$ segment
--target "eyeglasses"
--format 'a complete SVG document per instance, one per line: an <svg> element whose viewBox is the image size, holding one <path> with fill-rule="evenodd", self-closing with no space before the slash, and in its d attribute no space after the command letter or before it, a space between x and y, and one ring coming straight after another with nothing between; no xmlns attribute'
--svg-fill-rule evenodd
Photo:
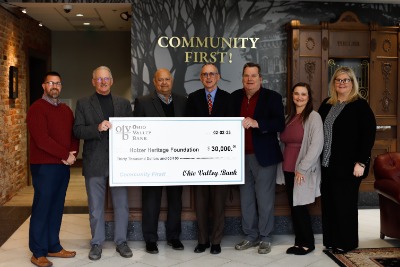
<svg viewBox="0 0 400 267"><path fill-rule="evenodd" d="M112 78L110 77L97 77L99 78L94 78L95 81L99 83L104 82L108 83L108 82L112 80Z"/></svg>
<svg viewBox="0 0 400 267"><path fill-rule="evenodd" d="M216 76L217 75L219 74L215 72L208 72L210 73L205 72L203 73L201 73L201 75L203 78L210 77L212 78Z"/></svg>
<svg viewBox="0 0 400 267"><path fill-rule="evenodd" d="M48 86L53 86L54 85L58 87L62 85L62 83L61 82L57 82L49 81L44 83L50 85Z"/></svg>
<svg viewBox="0 0 400 267"><path fill-rule="evenodd" d="M344 79L335 79L335 83L344 84L350 83L352 80L350 78L346 78Z"/></svg>

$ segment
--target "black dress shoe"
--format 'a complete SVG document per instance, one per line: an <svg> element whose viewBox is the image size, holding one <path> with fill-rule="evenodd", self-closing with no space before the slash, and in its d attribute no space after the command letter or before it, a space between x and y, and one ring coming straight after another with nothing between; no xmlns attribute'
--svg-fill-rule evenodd
<svg viewBox="0 0 400 267"><path fill-rule="evenodd" d="M305 255L313 251L314 251L315 247L312 247L307 249L303 247L298 247L296 251L292 254L297 255Z"/></svg>
<svg viewBox="0 0 400 267"><path fill-rule="evenodd" d="M301 255L305 255L313 251L314 251L315 247L307 248L294 246L287 249L286 254Z"/></svg>
<svg viewBox="0 0 400 267"><path fill-rule="evenodd" d="M194 252L197 253L201 253L205 251L206 249L210 247L210 244L208 243L206 244L199 244L195 247Z"/></svg>
<svg viewBox="0 0 400 267"><path fill-rule="evenodd" d="M221 248L220 244L212 244L210 249L210 253L213 254L217 254L221 253Z"/></svg>
<svg viewBox="0 0 400 267"><path fill-rule="evenodd" d="M174 250L183 250L184 248L184 247L180 240L178 239L170 239L172 240L168 240L167 243L170 247L171 245Z"/></svg>
<svg viewBox="0 0 400 267"><path fill-rule="evenodd" d="M157 244L156 242L146 242L146 252L150 253L151 254L155 254L159 253L158 249Z"/></svg>
<svg viewBox="0 0 400 267"><path fill-rule="evenodd" d="M296 250L297 252L298 247L294 246L291 247L286 250L286 254L295 254Z"/></svg>

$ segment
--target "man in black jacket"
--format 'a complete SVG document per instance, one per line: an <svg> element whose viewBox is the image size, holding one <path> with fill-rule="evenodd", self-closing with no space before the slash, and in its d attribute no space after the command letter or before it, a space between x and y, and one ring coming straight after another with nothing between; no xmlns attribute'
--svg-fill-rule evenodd
<svg viewBox="0 0 400 267"><path fill-rule="evenodd" d="M172 93L173 78L169 70L163 68L156 71L153 80L156 91L148 95L136 98L134 108L134 117L183 117L186 106L186 97ZM161 201L163 186L148 186L142 188L142 230L144 239L146 243L146 252L153 254L159 253L157 245L158 237L157 232ZM181 231L182 192L183 186L166 186L168 206L168 212L166 224L166 232L167 244L177 251L185 249L179 238Z"/></svg>
<svg viewBox="0 0 400 267"><path fill-rule="evenodd" d="M211 243L210 253L218 255L221 251L220 243L223 235L225 215L225 203L227 196L229 186L225 185L199 185L194 187L195 191L195 206L198 225L198 244L193 252L200 253L204 252L206 248L209 248ZM204 88L198 90L189 94L186 115L190 117L228 117L232 116L229 93L219 88L217 84L220 78L217 67L213 64L209 63L204 65L201 70L200 78ZM210 237L208 223L208 217L210 205L212 210L212 232Z"/></svg>

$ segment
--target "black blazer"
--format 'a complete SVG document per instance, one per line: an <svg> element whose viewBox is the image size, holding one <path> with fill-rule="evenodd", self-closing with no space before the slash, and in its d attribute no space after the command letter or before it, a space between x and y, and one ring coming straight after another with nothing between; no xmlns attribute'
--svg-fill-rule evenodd
<svg viewBox="0 0 400 267"><path fill-rule="evenodd" d="M188 99L186 111L186 116L191 117L232 117L233 115L232 110L232 106L231 97L229 93L219 88L217 90L214 100L211 115L209 115L208 106L206 96L205 89L203 88L189 94Z"/></svg>
<svg viewBox="0 0 400 267"><path fill-rule="evenodd" d="M365 164L366 166L362 179L366 177L368 173L372 147L374 145L376 129L376 121L373 113L366 100L360 98L360 99L349 103L348 102L334 122L332 132L331 154L329 164L330 169L338 179L342 179L349 178L354 179L353 173L355 161ZM323 121L324 122L332 106L331 104L327 104L328 98L322 102L322 103L318 111L320 114Z"/></svg>
<svg viewBox="0 0 400 267"><path fill-rule="evenodd" d="M134 106L134 110L133 115L136 117L164 117L166 116L160 102L161 101L156 93L157 92L153 92L148 95L139 97L135 99ZM173 104L174 106L175 117L184 117L185 113L187 99L183 96L176 94L172 93Z"/></svg>
<svg viewBox="0 0 400 267"><path fill-rule="evenodd" d="M283 131L285 127L284 109L281 95L278 93L269 89L264 88L260 88L260 93L258 101L257 101L254 113L254 120L258 121L259 128L252 128L252 136L254 151L259 164L264 167L277 164L283 160L283 158L276 133ZM243 98L246 97L244 89L238 89L231 94L232 96L235 116L240 116L241 107Z"/></svg>

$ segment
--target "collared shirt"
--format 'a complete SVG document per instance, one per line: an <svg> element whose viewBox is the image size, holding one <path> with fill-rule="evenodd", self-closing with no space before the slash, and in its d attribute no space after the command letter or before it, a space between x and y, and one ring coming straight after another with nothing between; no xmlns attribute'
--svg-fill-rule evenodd
<svg viewBox="0 0 400 267"><path fill-rule="evenodd" d="M240 116L243 117L247 117L254 118L254 114L256 105L258 101L260 93L259 89L250 99L246 97L246 93L244 90L244 96L242 102ZM245 130L245 154L254 154L254 150L252 136L252 128L250 128Z"/></svg>
<svg viewBox="0 0 400 267"><path fill-rule="evenodd" d="M166 100L165 96L159 93L157 93L157 95L162 102L168 105L172 102L173 98L172 100L172 94L169 96L167 100Z"/></svg>
<svg viewBox="0 0 400 267"><path fill-rule="evenodd" d="M45 94L43 94L42 97L42 99L51 104L54 106L57 106L62 102L57 98L55 102L54 103L54 99L52 98L51 98Z"/></svg>
<svg viewBox="0 0 400 267"><path fill-rule="evenodd" d="M211 96L212 103L214 104L214 102L215 96L218 88L219 87L215 88L216 89L210 92L205 89L204 88L205 92L206 101L208 101L208 94L212 95Z"/></svg>

